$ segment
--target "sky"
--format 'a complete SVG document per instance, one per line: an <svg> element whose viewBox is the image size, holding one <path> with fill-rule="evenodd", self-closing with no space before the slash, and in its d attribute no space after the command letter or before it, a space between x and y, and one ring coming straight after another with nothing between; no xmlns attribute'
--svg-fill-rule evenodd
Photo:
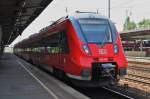
<svg viewBox="0 0 150 99"><path fill-rule="evenodd" d="M38 18L37 18L23 31L22 35L17 37L11 45L13 45L22 40L29 37L31 35L35 33L37 33L43 28L49 25L54 21L64 16L69 15L75 13L76 10L81 11L96 12L98 9L98 11L100 14L105 16L108 17L108 0L53 0L53 2L49 4L45 10L40 14ZM110 0L111 4L110 6L111 10L110 9L111 15L111 19L115 24L118 30L118 31L122 31L124 22L126 17L129 16L131 17L131 20L137 23L143 19L144 18L150 19L150 8L149 3L150 5L150 0ZM66 13L66 9L67 7L67 11Z"/></svg>

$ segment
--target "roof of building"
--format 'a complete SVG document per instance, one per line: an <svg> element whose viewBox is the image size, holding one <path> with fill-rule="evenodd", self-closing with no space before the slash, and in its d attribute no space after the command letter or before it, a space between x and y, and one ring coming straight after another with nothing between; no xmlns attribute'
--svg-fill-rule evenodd
<svg viewBox="0 0 150 99"><path fill-rule="evenodd" d="M46 8L46 6L52 2L52 0L1 0L0 7L0 25L2 28L2 40L5 45L8 44L10 44L18 35L22 33L25 28Z"/></svg>

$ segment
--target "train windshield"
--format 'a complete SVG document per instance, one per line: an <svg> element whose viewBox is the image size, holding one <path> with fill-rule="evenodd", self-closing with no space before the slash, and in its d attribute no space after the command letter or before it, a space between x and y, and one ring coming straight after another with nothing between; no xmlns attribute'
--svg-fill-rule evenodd
<svg viewBox="0 0 150 99"><path fill-rule="evenodd" d="M97 18L93 19L95 18L91 19L86 18L84 19L79 19L78 21L79 23L83 34L88 43L96 43L101 44L106 43L110 43L112 42L112 38L111 33L109 22L108 20L100 19L95 19Z"/></svg>

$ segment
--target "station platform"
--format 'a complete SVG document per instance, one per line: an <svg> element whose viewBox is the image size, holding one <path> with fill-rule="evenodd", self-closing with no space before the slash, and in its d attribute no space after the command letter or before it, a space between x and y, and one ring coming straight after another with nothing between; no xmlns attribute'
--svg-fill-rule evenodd
<svg viewBox="0 0 150 99"><path fill-rule="evenodd" d="M90 99L69 86L58 80L49 74L44 72L21 59L14 55L9 53L5 53L0 61L0 99Z"/></svg>
<svg viewBox="0 0 150 99"><path fill-rule="evenodd" d="M127 60L130 62L132 62L143 63L150 64L150 57L135 57L127 56Z"/></svg>

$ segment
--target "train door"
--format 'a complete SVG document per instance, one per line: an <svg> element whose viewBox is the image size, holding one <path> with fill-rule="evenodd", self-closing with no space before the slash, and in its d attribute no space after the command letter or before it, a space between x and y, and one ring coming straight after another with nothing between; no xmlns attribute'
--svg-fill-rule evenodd
<svg viewBox="0 0 150 99"><path fill-rule="evenodd" d="M46 44L47 46L47 53L49 54L46 55L48 64L58 68L61 66L59 66L60 64L59 59L60 61L60 46L59 48L61 40L60 32L56 31L58 32L53 32L52 36L51 34L49 38L48 36L48 40Z"/></svg>
<svg viewBox="0 0 150 99"><path fill-rule="evenodd" d="M62 46L62 32L60 32L59 35L59 43L58 41L59 52L58 56L59 58L59 64L63 69L62 64L63 66L62 61L62 48L61 50Z"/></svg>
<svg viewBox="0 0 150 99"><path fill-rule="evenodd" d="M41 38L39 42L40 46L39 44L39 53L40 51L39 59L39 63L42 67L43 66L46 64L46 60L47 48L48 48L47 45L48 38Z"/></svg>
<svg viewBox="0 0 150 99"><path fill-rule="evenodd" d="M41 46L39 47L40 53L39 60L39 64L42 65L44 64L45 50L45 47Z"/></svg>
<svg viewBox="0 0 150 99"><path fill-rule="evenodd" d="M63 31L61 31L60 36L61 36L60 41L60 49L59 47L60 51L59 58L59 63L62 67L63 69L66 62L66 57L67 59L66 55L68 54L69 50L67 39L67 35L65 30Z"/></svg>

